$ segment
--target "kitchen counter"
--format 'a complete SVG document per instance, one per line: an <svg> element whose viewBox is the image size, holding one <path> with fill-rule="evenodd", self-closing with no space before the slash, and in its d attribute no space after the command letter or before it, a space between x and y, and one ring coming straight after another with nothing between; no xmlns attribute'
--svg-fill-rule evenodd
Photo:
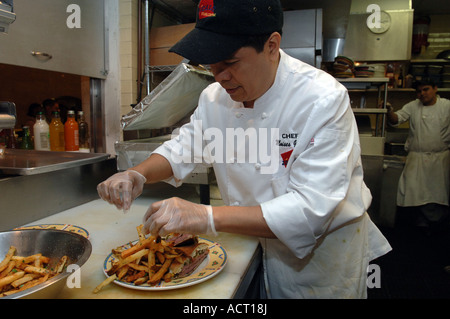
<svg viewBox="0 0 450 319"><path fill-rule="evenodd" d="M199 198L193 185L187 185L177 189L162 182L145 188L144 192L133 204L129 212L125 214L103 200L98 199L33 222L27 225L44 224L69 224L79 226L87 230L92 244L92 253L88 261L81 267L81 288L69 288L65 286L59 296L64 299L123 298L137 298L208 299L218 298L223 299L234 298L241 284L248 281L248 276L254 267L254 262L259 251L258 238L222 233L215 237L202 236L221 244L228 254L228 262L224 269L216 276L202 283L180 289L161 291L143 291L126 288L115 284L108 285L97 294L92 293L93 289L106 278L102 269L104 261L113 248L137 239L136 226L142 223L142 218L151 203L168 197L175 196L198 202Z"/></svg>

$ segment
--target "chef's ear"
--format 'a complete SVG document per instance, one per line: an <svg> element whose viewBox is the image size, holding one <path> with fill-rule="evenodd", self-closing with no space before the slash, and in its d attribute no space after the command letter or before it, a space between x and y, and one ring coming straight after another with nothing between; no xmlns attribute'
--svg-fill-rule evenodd
<svg viewBox="0 0 450 319"><path fill-rule="evenodd" d="M277 56L280 48L281 38L281 37L280 33L276 32L273 32L270 36L267 42L269 51L270 54L273 55Z"/></svg>

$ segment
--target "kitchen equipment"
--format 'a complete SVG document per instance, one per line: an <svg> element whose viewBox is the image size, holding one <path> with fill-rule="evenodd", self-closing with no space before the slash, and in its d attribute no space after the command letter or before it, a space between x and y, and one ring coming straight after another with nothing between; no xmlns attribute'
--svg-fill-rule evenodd
<svg viewBox="0 0 450 319"><path fill-rule="evenodd" d="M5 129L13 129L16 123L16 107L14 103L10 102L0 102L0 130Z"/></svg>
<svg viewBox="0 0 450 319"><path fill-rule="evenodd" d="M13 11L13 0L4 1L6 0L0 2L0 32L3 33L8 33L9 27L9 25L13 23L15 21L16 17L15 13Z"/></svg>
<svg viewBox="0 0 450 319"><path fill-rule="evenodd" d="M280 47L289 55L313 66L320 67L322 60L322 30L323 18L322 9L311 9L307 10L299 10L285 11L284 15L283 36L281 40Z"/></svg>
<svg viewBox="0 0 450 319"><path fill-rule="evenodd" d="M196 67L185 63L181 63L151 92L127 114L122 117L122 128L125 130L156 129L170 127L176 124L196 108L200 94L206 87L214 81L213 75L204 67Z"/></svg>
<svg viewBox="0 0 450 319"><path fill-rule="evenodd" d="M71 232L59 230L41 229L34 229L30 230L9 231L0 233L0 255L2 259L6 254L11 245L17 248L16 256L27 256L39 253L50 258L50 262L57 262L62 256L67 255L69 259L69 264L75 264L80 267L87 261L91 254L92 250L92 246L89 240L83 236ZM39 299L51 299L56 297L66 283L66 278L72 273L65 271L51 278L47 281L34 287L3 298L10 299L28 298Z"/></svg>

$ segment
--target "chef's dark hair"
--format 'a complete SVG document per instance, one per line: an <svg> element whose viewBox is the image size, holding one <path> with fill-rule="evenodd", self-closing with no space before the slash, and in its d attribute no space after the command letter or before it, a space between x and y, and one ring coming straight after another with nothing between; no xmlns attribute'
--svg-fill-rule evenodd
<svg viewBox="0 0 450 319"><path fill-rule="evenodd" d="M429 77L425 77L423 78L415 81L413 86L416 90L417 89L421 86L429 85L433 87L436 87L437 85L436 81L433 79Z"/></svg>
<svg viewBox="0 0 450 319"><path fill-rule="evenodd" d="M255 36L249 36L243 47L250 47L254 48L257 52L257 53L261 53L264 49L264 46L267 41L272 33L268 34ZM275 31L281 34L282 36L282 31L281 30L279 31Z"/></svg>

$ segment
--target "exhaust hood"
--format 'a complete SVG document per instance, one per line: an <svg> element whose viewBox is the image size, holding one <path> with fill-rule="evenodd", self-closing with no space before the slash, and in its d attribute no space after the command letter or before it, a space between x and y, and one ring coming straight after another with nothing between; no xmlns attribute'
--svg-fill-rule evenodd
<svg viewBox="0 0 450 319"><path fill-rule="evenodd" d="M378 1L375 9L372 8L371 0L366 1L352 1L351 11L349 17L343 54L357 61L382 61L409 60L411 56L412 33L413 23L413 11L410 1L401 0L393 1ZM379 14L380 28L375 28L370 22L372 14Z"/></svg>
<svg viewBox="0 0 450 319"><path fill-rule="evenodd" d="M15 13L13 11L13 2L14 1L11 0L7 1L0 1L0 33L8 33L9 27L9 25L15 21L16 17Z"/></svg>

